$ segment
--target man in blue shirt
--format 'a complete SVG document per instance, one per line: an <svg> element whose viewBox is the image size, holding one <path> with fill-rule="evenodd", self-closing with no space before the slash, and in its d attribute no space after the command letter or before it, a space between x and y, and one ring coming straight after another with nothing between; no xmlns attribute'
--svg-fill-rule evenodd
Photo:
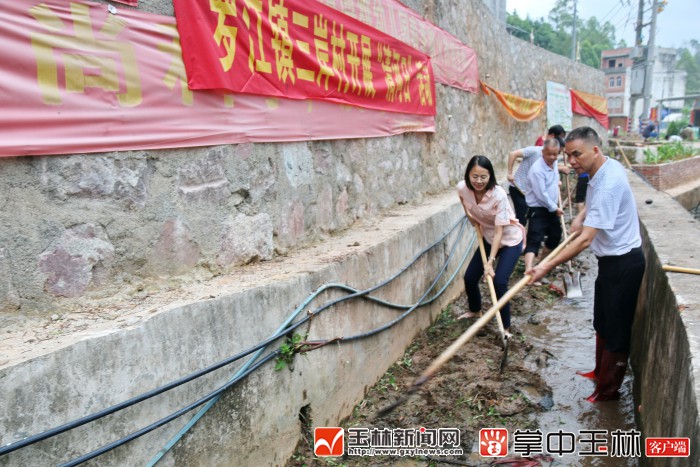
<svg viewBox="0 0 700 467"><path fill-rule="evenodd" d="M585 207L572 222L571 231L581 233L551 261L544 261L526 271L531 277L530 282L534 283L556 266L569 260L589 246L598 259L598 276L595 283L594 312L594 326L597 338L596 353L596 368L591 372L578 374L596 380L596 391L586 399L592 402L617 399L626 370L629 353L633 320L645 267L645 258L641 248L641 236L636 204L624 169L620 163L603 155L599 136L591 127L579 127L567 135L565 149L572 167L580 174L586 172L590 175Z"/></svg>

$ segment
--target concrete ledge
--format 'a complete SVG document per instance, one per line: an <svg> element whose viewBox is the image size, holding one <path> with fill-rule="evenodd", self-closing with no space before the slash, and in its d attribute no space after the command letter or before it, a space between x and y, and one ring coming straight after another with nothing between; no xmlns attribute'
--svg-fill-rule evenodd
<svg viewBox="0 0 700 467"><path fill-rule="evenodd" d="M291 255L280 262L267 262L244 270L244 274L222 277L210 285L211 296L173 305L123 329L113 328L93 333L72 344L0 369L4 400L0 407L0 444L7 444L97 411L157 387L236 354L270 336L294 308L325 282L342 282L363 289L378 283L395 273L419 251L446 232L464 214L453 191L418 205L407 205L392 211L376 224L352 230L317 247ZM420 309L389 331L371 338L340 345L333 344L295 359L293 371L275 371L270 363L224 395L220 401L166 457L164 465L232 465L264 465L283 464L292 453L300 435L299 413L303 406L310 410L315 425L333 425L346 415L394 361L400 357L417 332L429 325L439 311L463 290L460 276L432 306ZM70 460L142 428L221 386L234 374L237 366L233 365L122 412L2 457L5 466L48 465ZM308 330L310 339L331 338L371 330L400 314L361 300L329 310L313 320ZM416 301L438 272L457 233L432 250L393 283L374 294L388 300L409 305ZM99 458L99 465L145 465L192 416L188 415ZM469 226L448 273L455 269L472 233ZM314 307L341 294L326 293L313 303Z"/></svg>
<svg viewBox="0 0 700 467"><path fill-rule="evenodd" d="M630 176L643 226L644 248L647 259L647 268L641 290L634 327L631 360L634 373L634 387L637 421L643 437L689 437L691 445L690 458L675 458L641 459L642 465L676 466L700 465L700 421L698 417L698 395L700 391L700 376L698 362L700 355L700 277L666 272L661 269L662 264L699 268L700 264L700 224L666 193L655 191L634 174Z"/></svg>
<svg viewBox="0 0 700 467"><path fill-rule="evenodd" d="M700 204L700 175L698 178L690 182L665 190L671 197L687 210L692 210Z"/></svg>

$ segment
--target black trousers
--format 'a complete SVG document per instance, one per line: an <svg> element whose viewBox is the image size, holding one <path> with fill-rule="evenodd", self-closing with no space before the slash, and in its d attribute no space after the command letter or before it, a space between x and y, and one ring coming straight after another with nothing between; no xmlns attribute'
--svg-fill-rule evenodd
<svg viewBox="0 0 700 467"><path fill-rule="evenodd" d="M524 194L522 194L518 188L511 184L509 188L509 193L513 202L514 210L517 219L523 226L527 226L527 214L528 206L527 206Z"/></svg>
<svg viewBox="0 0 700 467"><path fill-rule="evenodd" d="M560 219L555 212L551 212L543 207L530 207L528 210L529 226L527 232L527 237L525 253L534 253L536 256L543 241L548 249L553 250L560 242L562 235L562 228Z"/></svg>
<svg viewBox="0 0 700 467"><path fill-rule="evenodd" d="M646 265L645 258L641 248L635 248L623 255L617 256L598 257L598 276L595 283L594 310L594 328L598 334L606 340L605 349L611 352L629 353L632 328L639 292Z"/></svg>

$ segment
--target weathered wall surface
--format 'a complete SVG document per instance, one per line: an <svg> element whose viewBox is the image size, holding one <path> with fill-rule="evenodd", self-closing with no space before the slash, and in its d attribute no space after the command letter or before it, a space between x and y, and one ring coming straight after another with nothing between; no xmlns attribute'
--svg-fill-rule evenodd
<svg viewBox="0 0 700 467"><path fill-rule="evenodd" d="M407 266L415 255L446 234L463 216L463 209L452 192L416 206L402 206L378 223L337 236L324 245L292 254L283 261L259 265L231 279L220 277L214 286L203 289L190 303L176 303L154 315L146 309L132 324L93 334L73 345L18 364L0 368L3 402L0 406L0 447L96 412L176 380L234 355L265 340L319 287L327 283L345 283L362 290L379 284ZM417 332L428 326L435 316L463 290L460 274L432 305L417 309L394 327L375 336L346 343L333 343L295 359L292 370L273 371L274 362L268 363L225 394L159 465L245 466L284 465L301 437L299 414L305 405L316 426L331 426L347 415L390 364L399 359ZM2 466L56 465L76 458L134 432L182 408L226 384L247 358L103 419L1 457ZM417 302L444 266L454 245L457 249L428 298L434 298L455 271L461 271L460 262L475 244L473 228L467 226L460 237L458 228L390 283L371 295L407 307ZM295 331L311 341L361 334L384 325L407 310L386 308L362 298L329 308ZM124 446L99 457L97 465L145 465L193 415L188 414ZM307 312L348 293L329 290L303 308L294 321L299 321ZM281 347L280 339L265 349L264 355Z"/></svg>
<svg viewBox="0 0 700 467"><path fill-rule="evenodd" d="M201 278L231 272L248 262L268 259L319 240L350 226L356 219L369 217L398 204L419 201L426 195L449 189L461 177L468 158L477 153L491 156L502 169L508 151L531 144L546 127L544 115L529 124L513 121L492 97L437 85L438 111L435 134L411 134L385 138L273 144L249 144L169 150L0 159L0 312L0 318L16 311L49 313L89 298L100 299L119 293L128 296L140 288L145 278L181 276L185 281L194 276ZM477 51L481 78L501 90L529 98L544 99L547 79L587 92L602 94L604 74L510 37L481 2L451 1L410 1L408 5ZM172 15L171 1L141 0L140 11ZM593 124L592 119L575 117L575 124Z"/></svg>
<svg viewBox="0 0 700 467"><path fill-rule="evenodd" d="M667 190L678 186L696 182L700 177L700 155L692 158L667 163L650 165L633 165L634 170L646 179L652 186L658 190Z"/></svg>
<svg viewBox="0 0 700 467"><path fill-rule="evenodd" d="M641 290L633 332L631 359L634 375L634 387L637 423L643 437L689 437L691 446L689 458L672 458L642 459L642 465L665 466L700 465L700 451L694 447L700 446L700 420L698 416L698 395L700 391L700 374L698 364L700 356L700 294L698 290L698 276L666 272L661 269L662 264L697 268L700 248L700 223L696 220L667 194L652 189L639 176L632 176L631 180L644 230L644 249L647 260L647 267Z"/></svg>

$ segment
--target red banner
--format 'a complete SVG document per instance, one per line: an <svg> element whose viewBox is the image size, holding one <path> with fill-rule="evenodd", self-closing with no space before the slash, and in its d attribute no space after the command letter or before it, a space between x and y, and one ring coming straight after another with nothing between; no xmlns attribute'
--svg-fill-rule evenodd
<svg viewBox="0 0 700 467"><path fill-rule="evenodd" d="M430 56L435 78L437 82L475 93L477 93L479 79L476 52L462 43L459 39L426 20L417 13L396 0L320 0L325 4L406 43Z"/></svg>
<svg viewBox="0 0 700 467"><path fill-rule="evenodd" d="M607 99L604 97L578 91L571 89L570 91L571 95L572 111L579 114L591 117L600 123L604 128L609 129L609 124L607 103Z"/></svg>
<svg viewBox="0 0 700 467"><path fill-rule="evenodd" d="M173 0L182 42L184 60L190 89L215 89L297 99L318 99L387 111L435 116L435 100L434 79L430 60L427 55L353 18L314 0L271 0L267 2L242 0Z"/></svg>
<svg viewBox="0 0 700 467"><path fill-rule="evenodd" d="M430 116L385 112L323 102L228 94L211 91L188 90L174 18L119 7L116 14L110 14L105 4L59 0L16 0L4 3L0 11L0 95L3 101L0 116L0 156L59 154L196 146L235 143L286 141L387 136L412 131L434 132L434 119Z"/></svg>

